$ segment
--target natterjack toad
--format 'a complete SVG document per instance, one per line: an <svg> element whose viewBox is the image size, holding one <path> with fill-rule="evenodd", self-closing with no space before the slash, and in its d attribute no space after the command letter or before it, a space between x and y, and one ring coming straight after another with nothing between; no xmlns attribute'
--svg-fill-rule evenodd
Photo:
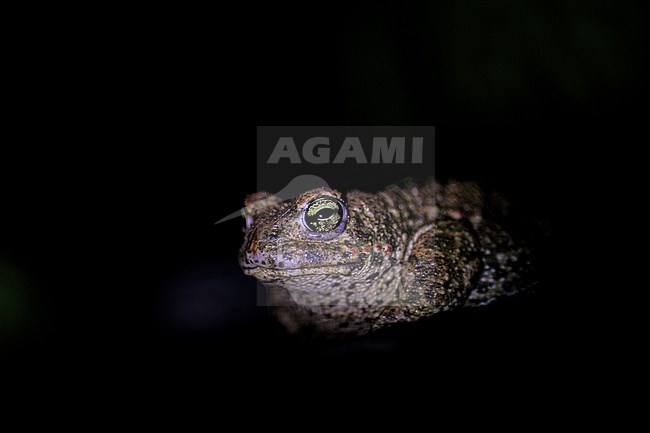
<svg viewBox="0 0 650 433"><path fill-rule="evenodd" d="M283 201L268 193L257 193L247 197L245 214L247 226L239 260L244 272L263 282L268 291L268 302L276 316L290 332L304 331L362 334L394 323L414 321L444 311L464 306L482 305L500 297L521 291L531 284L529 249L507 230L508 204L499 195L486 193L473 183L449 182L445 184L430 181L423 184L408 183L390 187L376 194L352 191L344 195L334 189L320 188L306 192L295 199Z"/></svg>

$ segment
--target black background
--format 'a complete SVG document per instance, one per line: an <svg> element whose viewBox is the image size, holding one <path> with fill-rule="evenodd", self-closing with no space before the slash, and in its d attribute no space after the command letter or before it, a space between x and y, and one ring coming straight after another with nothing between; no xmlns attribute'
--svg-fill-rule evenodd
<svg viewBox="0 0 650 433"><path fill-rule="evenodd" d="M24 37L28 47L16 50L16 98L8 120L12 130L2 149L3 204L2 209L2 356L19 375L128 382L139 381L158 387L187 382L217 384L229 377L276 384L295 376L321 389L327 377L365 378L378 384L461 379L507 381L528 389L559 382L560 374L583 387L593 385L583 367L600 354L621 348L610 325L619 301L602 273L609 266L596 249L602 226L621 205L615 191L623 181L611 173L636 142L647 114L645 6L640 2L565 3L553 2L452 2L406 7L367 3L343 9L323 6L320 10L221 11L215 22L196 23L191 19L163 20L154 12L108 24L93 21L74 28L55 28L48 36ZM476 180L499 188L554 225L554 238L546 254L544 279L536 295L511 299L484 309L451 313L402 331L391 331L357 341L323 342L293 340L285 336L256 304L255 281L242 275L235 260L242 236L240 219L216 226L214 222L240 207L246 195L255 190L255 125L259 124L387 125L435 124L437 176Z"/></svg>

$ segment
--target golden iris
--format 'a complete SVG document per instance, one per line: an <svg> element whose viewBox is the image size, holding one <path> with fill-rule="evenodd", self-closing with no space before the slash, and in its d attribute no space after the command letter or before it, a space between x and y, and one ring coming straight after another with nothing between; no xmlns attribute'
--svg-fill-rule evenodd
<svg viewBox="0 0 650 433"><path fill-rule="evenodd" d="M310 202L306 207L303 219L306 227L313 232L321 233L330 232L339 227L343 219L343 210L342 205L337 199L330 197L319 197Z"/></svg>

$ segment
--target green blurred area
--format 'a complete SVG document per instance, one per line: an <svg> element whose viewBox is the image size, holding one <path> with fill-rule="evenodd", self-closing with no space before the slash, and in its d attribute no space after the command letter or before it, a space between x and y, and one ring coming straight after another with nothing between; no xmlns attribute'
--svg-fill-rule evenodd
<svg viewBox="0 0 650 433"><path fill-rule="evenodd" d="M24 337L35 329L39 314L32 283L25 271L10 261L0 258L0 343L11 342Z"/></svg>

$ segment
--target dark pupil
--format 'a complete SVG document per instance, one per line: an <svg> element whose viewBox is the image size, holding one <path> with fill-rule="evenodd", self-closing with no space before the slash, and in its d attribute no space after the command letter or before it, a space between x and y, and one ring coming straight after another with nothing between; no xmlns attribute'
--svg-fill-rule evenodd
<svg viewBox="0 0 650 433"><path fill-rule="evenodd" d="M330 217L336 212L334 209L328 208L327 209L323 209L321 210L317 213L317 217L320 219L325 219Z"/></svg>
<svg viewBox="0 0 650 433"><path fill-rule="evenodd" d="M320 198L315 200L308 206L305 212L304 219L306 225L309 230L316 232L329 232L335 230L342 222L343 211L339 202L333 199L324 198Z"/></svg>

